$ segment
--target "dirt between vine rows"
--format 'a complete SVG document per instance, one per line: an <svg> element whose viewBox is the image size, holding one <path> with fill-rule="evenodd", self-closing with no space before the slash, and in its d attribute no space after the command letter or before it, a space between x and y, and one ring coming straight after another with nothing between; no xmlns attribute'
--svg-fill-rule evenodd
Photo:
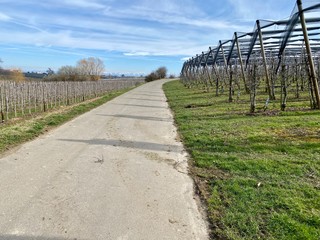
<svg viewBox="0 0 320 240"><path fill-rule="evenodd" d="M208 239L207 226L195 193L193 182L188 173L187 155L182 145L177 139L177 132L161 86L166 81L160 80L143 85L61 126L7 154L0 159L0 239L35 240L92 239L116 239L120 240L131 239Z"/></svg>

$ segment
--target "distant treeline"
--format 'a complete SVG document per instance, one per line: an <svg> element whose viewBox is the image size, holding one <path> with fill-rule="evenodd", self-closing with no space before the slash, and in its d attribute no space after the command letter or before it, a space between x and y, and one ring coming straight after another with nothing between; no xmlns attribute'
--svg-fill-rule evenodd
<svg viewBox="0 0 320 240"><path fill-rule="evenodd" d="M0 68L0 80L13 80L18 82L25 81L25 76L21 70L17 69L12 70L4 69Z"/></svg>
<svg viewBox="0 0 320 240"><path fill-rule="evenodd" d="M33 72L25 72L23 73L26 78L28 78L41 79L48 76L48 73L44 72L45 73Z"/></svg>

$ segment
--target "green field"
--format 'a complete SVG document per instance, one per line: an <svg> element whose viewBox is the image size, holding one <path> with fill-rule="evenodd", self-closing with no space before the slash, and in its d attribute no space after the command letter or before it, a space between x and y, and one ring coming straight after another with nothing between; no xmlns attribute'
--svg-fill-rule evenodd
<svg viewBox="0 0 320 240"><path fill-rule="evenodd" d="M193 164L191 171L207 205L208 213L211 222L212 238L220 239L320 239L320 112L309 110L309 100L288 100L288 111L282 112L278 110L280 104L276 101L270 102L268 111L263 111L264 98L258 99L258 111L254 114L248 114L250 106L249 96L242 96L234 102L229 103L227 94L217 97L211 92L205 92L200 89L187 89L178 80L163 85L182 139L191 157Z"/></svg>

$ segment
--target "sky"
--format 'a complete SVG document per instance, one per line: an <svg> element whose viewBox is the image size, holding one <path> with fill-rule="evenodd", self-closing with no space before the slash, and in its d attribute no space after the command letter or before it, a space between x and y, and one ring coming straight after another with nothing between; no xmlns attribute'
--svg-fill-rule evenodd
<svg viewBox="0 0 320 240"><path fill-rule="evenodd" d="M217 45L218 41L232 39L234 32L252 32L256 19L279 20L289 17L295 5L296 0L13 0L0 0L0 58L2 62L0 66L4 68L18 68L24 71L45 71L50 68L56 71L62 66L70 65L75 66L80 59L91 57L97 57L104 61L107 73L132 74L144 75L162 66L167 67L168 73L178 75L185 60L208 49L208 47Z"/></svg>

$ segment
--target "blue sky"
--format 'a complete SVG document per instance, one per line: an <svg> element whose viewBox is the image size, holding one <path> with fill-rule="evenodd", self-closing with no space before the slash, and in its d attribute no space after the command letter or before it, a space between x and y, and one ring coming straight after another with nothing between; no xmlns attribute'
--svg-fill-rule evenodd
<svg viewBox="0 0 320 240"><path fill-rule="evenodd" d="M49 67L55 70L64 65L75 65L79 59L90 57L99 57L104 61L107 72L116 73L127 73L146 74L161 66L167 66L169 73L179 74L184 59L207 50L209 46L215 46L219 40L227 40L232 38L234 32L248 32L252 30L257 19L279 20L290 16L296 1L292 0L53 0L0 0L0 57L3 62L1 66L5 68L19 68L25 71L46 71Z"/></svg>

